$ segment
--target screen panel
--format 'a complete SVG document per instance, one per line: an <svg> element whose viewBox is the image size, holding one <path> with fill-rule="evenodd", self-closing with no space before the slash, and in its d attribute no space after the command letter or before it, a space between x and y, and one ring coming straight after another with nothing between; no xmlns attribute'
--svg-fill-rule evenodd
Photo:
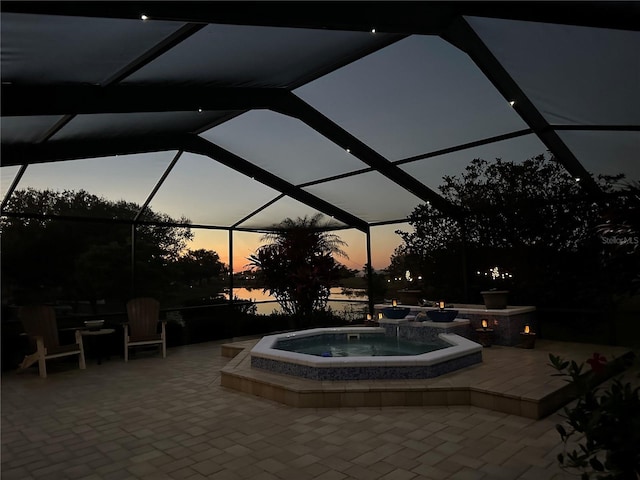
<svg viewBox="0 0 640 480"><path fill-rule="evenodd" d="M424 203L421 199L410 193L402 187L377 172L368 172L362 174L306 187L304 189L321 198L328 201L354 215L370 223L399 220L405 218L417 204Z"/></svg>
<svg viewBox="0 0 640 480"><path fill-rule="evenodd" d="M42 163L29 165L17 186L17 190L30 188L37 190L52 190L58 192L69 191L76 192L83 191L115 203L121 201L130 202L142 205L170 163L176 152L160 152L162 153L127 155L92 159L72 160L62 162ZM90 213L78 211L81 216ZM41 213L36 211L30 213Z"/></svg>
<svg viewBox="0 0 640 480"><path fill-rule="evenodd" d="M640 132L583 131L562 131L557 133L580 160L585 168L596 176L600 174L611 175L624 174L627 180L640 180Z"/></svg>
<svg viewBox="0 0 640 480"><path fill-rule="evenodd" d="M2 144L31 143L35 143L41 139L49 129L50 130L63 116L52 115L54 116L38 116L2 117L0 121L0 137Z"/></svg>
<svg viewBox="0 0 640 480"><path fill-rule="evenodd" d="M269 202L278 195L276 191L205 156L184 153L179 159L175 166L151 202L153 210L165 212L175 219L185 216L194 224L229 227L265 203Z"/></svg>
<svg viewBox="0 0 640 480"><path fill-rule="evenodd" d="M287 116L264 110L254 110L239 116L200 135L201 136L295 185L365 168L366 165L300 121Z"/></svg>
<svg viewBox="0 0 640 480"><path fill-rule="evenodd" d="M154 21L148 22L137 19L120 19L54 15L56 16L7 13L3 12L1 33L2 45L1 65L3 81L28 84L55 84L68 83L101 84L125 66L139 57L182 26L179 22Z"/></svg>
<svg viewBox="0 0 640 480"><path fill-rule="evenodd" d="M228 112L187 112L164 112L113 114L97 114L77 115L63 128L52 137L52 141L63 140L73 140L110 139L125 138L135 136L163 135L167 134L193 131L226 116Z"/></svg>
<svg viewBox="0 0 640 480"><path fill-rule="evenodd" d="M20 166L9 166L5 167L0 167L0 186L1 190L0 192L0 196L3 200L9 190L17 175L20 169Z"/></svg>
<svg viewBox="0 0 640 480"><path fill-rule="evenodd" d="M399 165L399 167L437 192L445 176L460 176L466 167L473 159L480 158L490 162L498 158L504 161L511 161L518 163L541 154L546 154L549 150L534 134L468 149Z"/></svg>
<svg viewBox="0 0 640 480"><path fill-rule="evenodd" d="M279 199L275 202L244 221L238 225L239 228L260 229L266 230L274 228L284 220L289 218L293 220L306 217L310 218L318 214L322 215L320 225L329 228L335 228L345 226L344 223L296 200L286 196Z"/></svg>
<svg viewBox="0 0 640 480"><path fill-rule="evenodd" d="M295 90L296 94L378 152L390 160L396 160L526 128L526 125L468 57L462 52L438 37L413 35Z"/></svg>
<svg viewBox="0 0 640 480"><path fill-rule="evenodd" d="M637 49L640 44L640 32L487 18L467 17L469 23L550 124L563 125L640 125L640 88L640 56Z"/></svg>
<svg viewBox="0 0 640 480"><path fill-rule="evenodd" d="M232 25L209 25L126 79L123 83L152 84L160 82L164 84L251 87L287 87L300 83L301 79L315 75L349 56L384 42L386 36L360 32Z"/></svg>

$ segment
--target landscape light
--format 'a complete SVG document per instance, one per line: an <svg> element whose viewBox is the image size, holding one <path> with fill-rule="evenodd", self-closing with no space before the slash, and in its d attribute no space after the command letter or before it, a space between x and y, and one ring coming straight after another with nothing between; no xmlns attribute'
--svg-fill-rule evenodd
<svg viewBox="0 0 640 480"><path fill-rule="evenodd" d="M520 335L522 342L522 347L526 349L531 349L535 348L536 333L532 332L528 324L524 326L524 331L521 332Z"/></svg>
<svg viewBox="0 0 640 480"><path fill-rule="evenodd" d="M513 101L509 101L510 106L513 107L515 105L515 101L511 100Z"/></svg>
<svg viewBox="0 0 640 480"><path fill-rule="evenodd" d="M141 17L141 20L145 21L149 19L149 17L145 14L141 14L140 19Z"/></svg>

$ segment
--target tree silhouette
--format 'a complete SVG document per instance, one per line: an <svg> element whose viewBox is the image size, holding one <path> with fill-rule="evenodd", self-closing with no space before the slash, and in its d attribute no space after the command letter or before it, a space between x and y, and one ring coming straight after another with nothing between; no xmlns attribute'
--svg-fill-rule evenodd
<svg viewBox="0 0 640 480"><path fill-rule="evenodd" d="M275 297L285 313L291 315L301 325L310 318L314 311L325 310L332 282L340 277L341 268L332 255L347 256L342 247L346 244L338 236L321 230L322 215L318 214L310 218L286 219L278 225L275 232L266 234L261 239L267 243L260 246L255 253L248 258L251 267L256 268L265 286L264 290Z"/></svg>
<svg viewBox="0 0 640 480"><path fill-rule="evenodd" d="M413 232L398 231L403 240L402 253L419 258L426 289L445 288L448 298L464 300L464 276L468 279L470 300L478 301L480 291L492 286L492 282L483 274L496 266L514 275L509 279L512 303L554 306L589 306L601 308L611 304L612 296L617 285L630 283L629 272L609 267L603 260L605 247L597 230L605 211L613 211L624 218L633 217L629 196L620 196L613 187L623 176L598 178L604 195L595 199L586 195L572 176L552 157L540 155L520 163L508 162L497 159L493 162L477 159L473 160L459 177L446 176L440 189L442 195L465 212L462 220L445 217L429 204L418 205L408 218ZM634 257L629 255L626 260L638 267L638 251Z"/></svg>
<svg viewBox="0 0 640 480"><path fill-rule="evenodd" d="M138 204L122 201L113 202L84 191L69 191L37 190L31 189L14 191L6 207L6 212L21 212L37 215L38 218L2 217L2 265L3 295L14 296L17 303L63 300L89 300L93 302L104 297L124 301L130 295L131 273L131 227L127 222L131 222L141 208ZM157 222L157 225L142 224L137 227L136 242L136 278L146 291L156 291L167 284L167 265L177 260L192 234L189 227L174 227L174 223L189 223L185 217L177 221L167 215L147 210L144 217L146 221ZM78 217L87 221L77 221Z"/></svg>

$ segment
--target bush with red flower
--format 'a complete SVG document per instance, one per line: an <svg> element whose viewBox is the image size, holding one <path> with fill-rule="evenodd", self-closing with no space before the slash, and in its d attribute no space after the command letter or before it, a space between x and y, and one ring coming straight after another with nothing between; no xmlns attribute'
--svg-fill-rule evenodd
<svg viewBox="0 0 640 480"><path fill-rule="evenodd" d="M619 378L613 378L605 389L597 386L614 371L615 366L607 362L606 358L597 352L585 362L591 367L591 371L585 371L585 365L550 354L551 366L559 372L553 376L564 376L574 387L578 396L576 400L563 409L563 416L566 420L566 425L561 424L555 425L564 445L564 451L558 455L558 461L564 469L580 472L582 480L594 479L603 480L636 480L640 478L640 387L632 387L630 382L623 383ZM570 442L575 442L573 447L568 446Z"/></svg>
<svg viewBox="0 0 640 480"><path fill-rule="evenodd" d="M595 352L591 358L587 359L586 363L590 366L592 371L597 375L605 372L606 370L607 361L605 357L596 352Z"/></svg>

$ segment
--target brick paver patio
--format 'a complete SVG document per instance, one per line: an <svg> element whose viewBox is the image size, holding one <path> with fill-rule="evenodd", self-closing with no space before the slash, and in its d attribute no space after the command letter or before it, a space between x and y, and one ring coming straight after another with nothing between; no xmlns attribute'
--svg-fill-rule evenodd
<svg viewBox="0 0 640 480"><path fill-rule="evenodd" d="M135 479L196 479L306 480L517 479L545 480L575 478L558 469L556 457L561 448L555 424L562 420L557 412L540 421L470 406L319 408L296 408L220 387L220 371L230 360L221 355L221 342L211 342L169 349L167 358L144 353L126 363L115 357L99 366L89 360L86 371L80 370L71 363L52 364L48 379L40 379L36 369L20 374L11 371L2 375L2 438L1 480L60 479L112 480Z"/></svg>

